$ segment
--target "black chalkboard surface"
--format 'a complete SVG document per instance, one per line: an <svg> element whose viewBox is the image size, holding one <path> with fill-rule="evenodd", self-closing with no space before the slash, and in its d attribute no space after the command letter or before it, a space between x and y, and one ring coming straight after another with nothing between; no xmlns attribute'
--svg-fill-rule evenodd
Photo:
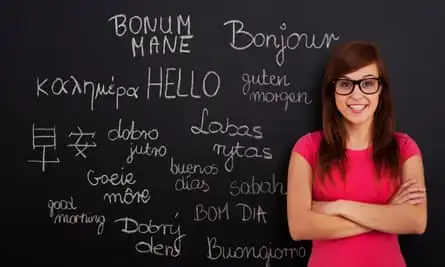
<svg viewBox="0 0 445 267"><path fill-rule="evenodd" d="M445 261L436 247L443 247L445 235L443 161L445 128L442 108L445 95L443 84L445 5L439 1L406 2L390 1L169 1L12 1L3 4L2 62L6 63L3 72L2 105L7 111L3 119L3 172L2 195L5 199L2 214L2 266L167 266L306 266L311 249L310 242L293 242L288 234L286 216L286 174L290 150L297 138L320 127L320 86L326 59L334 45L356 39L372 41L379 46L387 64L395 96L397 130L409 133L422 148L429 196L429 218L427 232L421 236L401 236L401 244L409 267L444 266Z"/></svg>

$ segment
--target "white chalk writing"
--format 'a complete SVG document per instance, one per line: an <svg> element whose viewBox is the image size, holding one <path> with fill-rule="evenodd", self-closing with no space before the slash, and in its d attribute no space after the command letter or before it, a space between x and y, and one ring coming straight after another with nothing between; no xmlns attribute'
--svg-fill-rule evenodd
<svg viewBox="0 0 445 267"><path fill-rule="evenodd" d="M156 86L158 89L158 98L171 99L187 98L200 99L203 95L208 98L213 98L218 94L221 87L221 79L219 74L214 71L207 71L202 78L198 80L198 83L195 82L195 71L191 70L187 75L183 75L183 70L180 68L175 68L171 67L164 70L163 66L159 68L159 79L154 79L152 76L152 72L151 67L148 68L147 85L147 100L149 100L151 96L151 92ZM184 76L188 77L185 82L182 78ZM190 85L189 88L185 88L187 82Z"/></svg>
<svg viewBox="0 0 445 267"><path fill-rule="evenodd" d="M56 137L56 126L49 128L35 127L34 122L32 125L32 143L33 151L40 147L42 150L42 156L40 160L28 160L28 162L35 163L41 163L41 172L45 172L47 164L57 164L61 162L57 156L55 160L48 160L46 156L47 148L52 148L55 152L57 144Z"/></svg>
<svg viewBox="0 0 445 267"><path fill-rule="evenodd" d="M114 22L114 27L116 36L121 37L128 33L135 35L148 35L151 33L161 32L162 34L179 35L191 35L191 19L188 14L185 18L181 14L176 17L176 20L172 21L173 17L171 16L163 17L135 16L131 16L128 18L126 14L117 14L109 18L109 22Z"/></svg>
<svg viewBox="0 0 445 267"><path fill-rule="evenodd" d="M308 96L307 92L286 92L288 91L277 92L261 91L261 89L257 89L259 90L254 91L249 94L249 100L254 102L269 103L284 103L284 110L287 111L290 103L294 103L301 104L299 103L307 104L311 104L312 100Z"/></svg>
<svg viewBox="0 0 445 267"><path fill-rule="evenodd" d="M249 137L257 140L263 138L263 133L260 125L250 127L244 124L239 126L232 122L226 116L225 122L213 121L206 123L206 119L209 113L209 109L203 108L201 115L201 120L199 126L193 125L189 128L193 134L198 135L225 134L232 137ZM213 145L212 149L217 155L225 158L225 162L224 166L226 171L229 172L233 171L235 158L251 158L272 159L272 154L271 149L267 147L261 148L250 146L241 145L238 140L235 145L215 144Z"/></svg>
<svg viewBox="0 0 445 267"><path fill-rule="evenodd" d="M164 36L161 38L156 37L158 36L153 36L147 40L144 36L136 37L132 37L131 42L132 51L133 57L137 57L139 52L139 57L145 57L148 45L148 50L150 55L155 54L164 54L170 53L191 54L189 40L194 37L190 35L184 36L174 36L172 37L168 36Z"/></svg>
<svg viewBox="0 0 445 267"><path fill-rule="evenodd" d="M54 211L73 211L77 210L77 206L74 203L73 197L69 197L71 198L68 200L50 200L48 201L49 215L52 218L54 215Z"/></svg>
<svg viewBox="0 0 445 267"><path fill-rule="evenodd" d="M199 126L193 125L190 128L191 132L196 135L203 134L203 135L216 134L226 134L229 136L238 136L242 137L246 136L255 139L262 139L263 137L261 126L250 127L246 125L242 125L238 126L231 122L227 116L223 122L216 121L210 120L209 122L205 121L209 114L209 110L207 108L203 108L201 115L201 120Z"/></svg>
<svg viewBox="0 0 445 267"><path fill-rule="evenodd" d="M196 221L204 221L211 222L227 220L231 218L230 213L231 215L229 203L225 202L222 206L217 205L213 205L205 206L202 204L198 204L195 206L194 219ZM255 207L243 202L239 202L235 204L238 212L240 221L243 222L248 222L252 221L261 224L267 224L267 219L266 217L267 213L259 204Z"/></svg>
<svg viewBox="0 0 445 267"><path fill-rule="evenodd" d="M55 215L53 222L55 224L97 224L97 234L100 235L103 233L104 229L105 222L106 220L104 215L93 214L89 213L88 214L84 213L79 213L81 214L59 214Z"/></svg>
<svg viewBox="0 0 445 267"><path fill-rule="evenodd" d="M261 223L264 224L268 223L266 218L267 212L259 205L256 207L252 207L249 205L245 203L237 203L236 206L240 208L242 213L241 217L241 221L246 222L251 220L261 224Z"/></svg>
<svg viewBox="0 0 445 267"><path fill-rule="evenodd" d="M149 55L158 54L164 55L168 53L190 54L191 52L190 43L194 36L192 35L191 28L191 19L189 15L185 16L179 15L175 18L171 16L166 17L132 16L129 17L125 14L116 14L108 19L109 22L113 23L115 35L119 37L123 37L127 34L131 34L131 45L133 57L145 57L147 50Z"/></svg>
<svg viewBox="0 0 445 267"><path fill-rule="evenodd" d="M208 192L210 189L210 187L206 180L194 177L203 175L207 176L212 175L217 175L219 171L218 167L214 164L208 164L200 165L202 164L182 163L178 163L174 161L174 157L171 157L170 162L170 173L176 176L180 176L175 180L175 191L184 191L197 192L195 191Z"/></svg>
<svg viewBox="0 0 445 267"><path fill-rule="evenodd" d="M281 76L269 73L263 68L261 74L255 73L252 74L244 73L241 75L243 83L242 90L243 95L248 96L250 101L256 102L269 103L284 103L284 110L287 111L290 103L303 104L310 104L313 102L309 98L307 92L283 91L263 91L262 87L266 87L266 90L272 87L288 87L291 85L288 80L286 75Z"/></svg>
<svg viewBox="0 0 445 267"><path fill-rule="evenodd" d="M170 162L170 173L174 175L183 175L188 174L193 175L197 174L202 175L217 175L219 171L219 170L216 164L211 164L203 165L199 164L183 163L177 163L174 161L174 157L171 157Z"/></svg>
<svg viewBox="0 0 445 267"><path fill-rule="evenodd" d="M222 207L220 206L210 206L206 207L202 204L197 204L195 207L194 220L197 221L201 221L205 220L211 222L225 220L229 220L230 216L229 215L229 207L227 201Z"/></svg>
<svg viewBox="0 0 445 267"><path fill-rule="evenodd" d="M115 203L123 204L127 205L136 204L134 203L141 204L139 203L145 204L149 202L151 198L151 194L149 190L147 189L143 189L142 191L136 190L138 191L134 191L130 188L128 186L124 191L123 193L105 193L103 198L109 202L110 204Z"/></svg>
<svg viewBox="0 0 445 267"><path fill-rule="evenodd" d="M132 185L136 183L136 181L132 172L127 172L129 173L124 172L124 167L121 167L121 172L112 172L111 174L103 173L96 175L94 170L90 169L87 173L87 179L89 184L93 186L103 185L122 186Z"/></svg>
<svg viewBox="0 0 445 267"><path fill-rule="evenodd" d="M271 194L277 194L286 195L283 182L276 180L275 174L272 174L272 181L258 181L253 175L249 181L241 181L235 180L230 183L230 188L229 192L231 196L248 195Z"/></svg>
<svg viewBox="0 0 445 267"><path fill-rule="evenodd" d="M96 138L95 137L95 132L86 133L82 131L82 129L78 126L77 125L78 132L72 132L69 134L69 138L73 137L71 136L76 136L77 138L75 142L75 143L67 145L69 147L74 147L74 148L77 152L74 157L80 156L79 155L83 157L83 158L87 158L85 152L88 148L95 147L97 146L95 142L90 143L87 141L82 142L84 143L80 143L84 137L88 137L92 139Z"/></svg>
<svg viewBox="0 0 445 267"><path fill-rule="evenodd" d="M219 156L223 156L225 159L224 167L227 172L232 172L234 168L234 162L236 158L247 158L252 159L250 158L264 159L268 160L272 159L272 153L271 148L267 147L258 148L253 146L249 146L241 145L238 140L235 145L215 144L213 146L213 151Z"/></svg>
<svg viewBox="0 0 445 267"><path fill-rule="evenodd" d="M170 223L155 223L153 219L148 219L146 223L140 223L135 218L123 217L115 220L114 223L121 223L121 232L128 234L138 234L149 235L148 241L138 241L135 246L136 251L140 253L148 253L160 256L179 257L182 249L181 246L182 240L187 234L182 233L181 226ZM170 236L174 237L172 244L165 244L158 242L154 242L160 240L155 240L155 235L161 236ZM179 213L176 213L174 218L177 218Z"/></svg>
<svg viewBox="0 0 445 267"><path fill-rule="evenodd" d="M104 230L104 225L106 220L104 215L95 214L91 214L91 212L85 213L86 212L78 213L70 213L75 211L79 208L75 205L72 195L69 200L61 199L63 200L49 200L48 203L49 213L49 217L53 219L53 224L72 224L70 225L79 224L97 224L97 235L101 235ZM60 214L59 211L63 211Z"/></svg>
<svg viewBox="0 0 445 267"><path fill-rule="evenodd" d="M202 179L194 178L190 175L186 175L188 176L182 176L176 179L175 184L175 190L179 192L180 191L191 191L189 192L195 191L208 192L210 189L210 187L206 180Z"/></svg>
<svg viewBox="0 0 445 267"><path fill-rule="evenodd" d="M136 181L132 172L125 172L122 166L120 172L104 173L96 174L94 170L90 169L87 173L87 179L89 184L93 186L103 186L107 185L116 186L127 186L134 185ZM133 191L130 187L126 187L122 192L114 192L110 193L108 192L103 195L104 200L111 204L114 203L129 205L137 203L138 204L142 203L144 204L148 203L151 198L151 192L147 189Z"/></svg>
<svg viewBox="0 0 445 267"><path fill-rule="evenodd" d="M119 119L118 126L117 128L110 129L108 132L108 139L114 142L119 140L127 142L127 141L131 141L129 148L129 154L126 159L127 164L132 164L136 156L165 157L168 152L167 146L162 144L157 146L149 142L153 141L157 141L160 137L159 129L144 129L140 130L135 127L135 121L132 119L130 128L122 128L122 119ZM145 142L141 144L139 143L133 143L131 142L141 141L141 140Z"/></svg>
<svg viewBox="0 0 445 267"><path fill-rule="evenodd" d="M280 26L281 34L261 33L251 33L245 30L244 23L240 20L235 19L226 21L223 25L231 27L232 36L230 44L231 47L236 50L245 50L251 47L262 48L272 48L278 50L275 56L276 64L281 67L284 63L285 56L285 52L287 49L294 50L300 47L311 49L329 48L332 42L341 39L334 33L325 33L321 39L314 34L291 32L293 33L284 32L287 30L287 25L284 21Z"/></svg>
<svg viewBox="0 0 445 267"><path fill-rule="evenodd" d="M161 157L161 158L166 156L168 151L166 145L162 145L156 146L149 143L151 142L147 142L144 144L130 144L130 153L127 158L126 161L129 165L130 164L134 161L135 156L144 156L157 157Z"/></svg>
<svg viewBox="0 0 445 267"><path fill-rule="evenodd" d="M114 76L111 77L111 82L109 83L96 82L88 80L81 81L72 75L67 78L58 77L51 81L47 78L40 79L40 77L37 77L37 97L53 95L54 96L64 96L69 95L73 96L78 95L90 95L90 110L93 111L95 106L95 102L102 96L110 96L114 97L115 107L118 111L121 96L135 99L138 99L138 94L139 86L130 86L128 87L116 85L114 81Z"/></svg>
<svg viewBox="0 0 445 267"><path fill-rule="evenodd" d="M227 246L221 245L218 241L216 237L207 237L207 258L211 260L220 260L243 259L260 259L265 261L265 266L270 266L271 260L280 260L284 258L294 259L297 258L302 258L306 257L306 250L304 247L294 248L296 247L288 248L279 248L277 247L273 248L267 245L256 246Z"/></svg>
<svg viewBox="0 0 445 267"><path fill-rule="evenodd" d="M144 129L140 130L135 128L135 121L133 120L131 121L131 125L129 129L126 128L122 129L122 119L119 119L118 125L117 129L113 128L108 131L108 139L111 141L123 140L124 141L136 141L142 139L147 140L151 140L153 141L158 139L160 135L159 131L156 129Z"/></svg>
<svg viewBox="0 0 445 267"><path fill-rule="evenodd" d="M249 92L252 85L262 86L275 87L288 87L292 84L288 81L287 75L279 76L281 75L272 74L268 73L263 67L261 74L257 73L247 74L249 73L243 73L242 76L242 80L244 84L242 88L243 93L246 94Z"/></svg>

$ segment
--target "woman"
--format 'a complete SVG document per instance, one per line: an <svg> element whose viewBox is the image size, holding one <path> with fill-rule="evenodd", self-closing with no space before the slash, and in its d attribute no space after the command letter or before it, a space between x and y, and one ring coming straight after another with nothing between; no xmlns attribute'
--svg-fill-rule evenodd
<svg viewBox="0 0 445 267"><path fill-rule="evenodd" d="M401 267L406 266L398 241L398 234L421 234L425 232L427 220L427 206L423 166L420 149L412 138L406 134L394 131L393 107L388 79L382 60L375 46L367 42L353 41L336 48L327 67L323 83L322 102L322 113L323 127L322 131L308 133L298 139L293 148L288 169L288 187L287 202L288 224L291 237L295 240L312 240L312 250L308 267Z"/></svg>

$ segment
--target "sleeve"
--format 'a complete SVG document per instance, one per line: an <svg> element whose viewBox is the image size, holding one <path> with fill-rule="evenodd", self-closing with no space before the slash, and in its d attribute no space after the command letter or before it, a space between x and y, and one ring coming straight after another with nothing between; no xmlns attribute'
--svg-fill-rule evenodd
<svg viewBox="0 0 445 267"><path fill-rule="evenodd" d="M399 141L401 157L402 162L404 162L411 157L415 155L422 155L421 151L419 147L413 138L411 138L408 134L404 134L400 136Z"/></svg>
<svg viewBox="0 0 445 267"><path fill-rule="evenodd" d="M314 149L315 145L314 144L314 140L311 133L307 133L298 139L294 145L292 151L300 154L309 163L311 167L313 167L314 161Z"/></svg>

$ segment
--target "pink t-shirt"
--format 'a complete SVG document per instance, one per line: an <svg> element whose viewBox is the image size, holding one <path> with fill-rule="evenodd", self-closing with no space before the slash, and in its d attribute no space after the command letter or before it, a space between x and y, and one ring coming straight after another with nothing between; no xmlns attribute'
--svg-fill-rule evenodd
<svg viewBox="0 0 445 267"><path fill-rule="evenodd" d="M374 231L363 234L334 240L312 240L312 251L309 261L308 267L402 267L406 266L399 244L397 235ZM373 175L372 147L361 150L353 150L347 149L348 165L345 182L341 180L338 169L334 169L332 173L335 185L327 179L322 187L318 179L313 179L312 192L313 200L324 201L331 201L341 199L378 204L387 204L391 197L396 191L398 186L392 186L389 177L384 177L379 181ZM294 144L293 151L303 156L313 168L317 162L317 154L322 136L321 131L309 133L303 136ZM401 161L405 162L409 157L421 153L415 141L406 134L402 133L395 133L400 149Z"/></svg>

